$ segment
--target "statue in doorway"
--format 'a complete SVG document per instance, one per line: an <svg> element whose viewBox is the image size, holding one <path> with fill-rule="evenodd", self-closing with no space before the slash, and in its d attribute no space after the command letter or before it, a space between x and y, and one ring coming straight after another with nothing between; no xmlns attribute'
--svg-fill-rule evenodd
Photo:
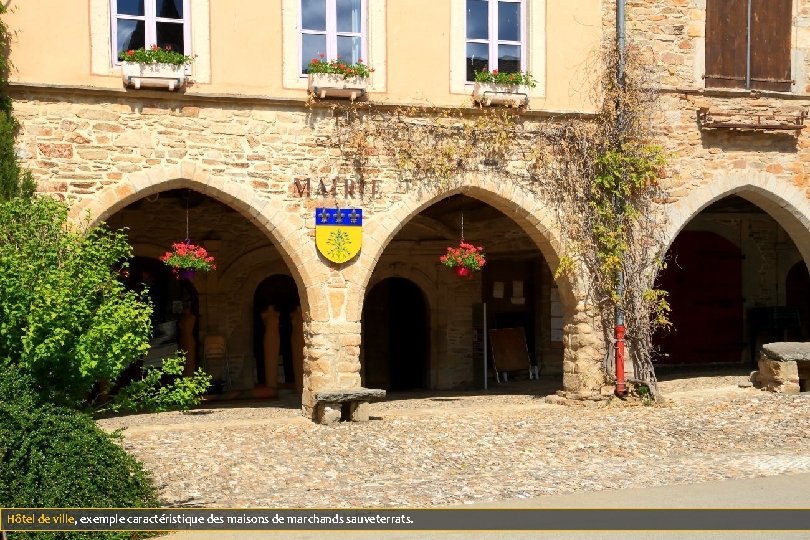
<svg viewBox="0 0 810 540"><path fill-rule="evenodd" d="M279 314L271 304L260 314L264 324L263 347L265 374L265 385L271 388L277 388L278 384L278 363L280 348L279 323Z"/></svg>
<svg viewBox="0 0 810 540"><path fill-rule="evenodd" d="M291 340L292 360L295 385L296 391L298 395L302 395L303 383L303 349L304 345L303 324L303 319L301 306L299 306L291 313L291 321L292 327Z"/></svg>
<svg viewBox="0 0 810 540"><path fill-rule="evenodd" d="M182 313L179 318L177 323L178 329L178 348L186 351L186 361L184 369L184 376L192 376L196 368L196 351L197 347L194 335L194 328L198 317L192 312L191 305L185 305Z"/></svg>

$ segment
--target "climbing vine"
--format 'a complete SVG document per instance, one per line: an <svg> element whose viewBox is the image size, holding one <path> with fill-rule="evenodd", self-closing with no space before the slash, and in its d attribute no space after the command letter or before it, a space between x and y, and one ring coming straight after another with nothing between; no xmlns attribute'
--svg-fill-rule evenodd
<svg viewBox="0 0 810 540"><path fill-rule="evenodd" d="M12 101L8 92L8 78L11 67L9 57L11 34L5 22L4 18L0 17L0 201L9 199L18 195L32 195L35 189L35 184L31 172L20 168L15 148L15 140L19 125L12 113ZM7 8L0 3L0 16L6 13Z"/></svg>
<svg viewBox="0 0 810 540"><path fill-rule="evenodd" d="M652 336L657 328L668 325L666 292L653 288L654 279L662 265L663 242L661 236L664 220L658 204L665 198L658 181L665 173L665 160L661 149L653 143L652 119L656 101L654 87L631 46L625 54L626 76L620 81L615 77L618 55L614 46L606 46L597 60L603 69L594 72L592 103L598 104L593 113L554 115L509 108L456 109L425 107L394 107L365 102L333 107L336 132L322 143L336 146L342 159L360 178L394 168L400 182L412 183L419 189L444 190L469 183L470 176L481 173L517 183L553 207L565 246L557 276L565 274L584 285L588 302L599 319L607 343L611 343L616 307L625 311L629 355L633 362L635 376L657 397ZM608 349L605 359L606 374L614 375L613 356ZM623 287L615 279L619 270L624 274Z"/></svg>

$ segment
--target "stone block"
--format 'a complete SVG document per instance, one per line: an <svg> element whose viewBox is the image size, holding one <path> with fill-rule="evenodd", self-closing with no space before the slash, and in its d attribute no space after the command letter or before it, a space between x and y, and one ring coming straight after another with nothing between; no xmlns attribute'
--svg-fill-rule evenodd
<svg viewBox="0 0 810 540"><path fill-rule="evenodd" d="M82 109L77 112L77 116L82 119L95 120L116 121L119 119L119 115L101 108L89 108L85 109Z"/></svg>
<svg viewBox="0 0 810 540"><path fill-rule="evenodd" d="M38 144L37 146L39 151L42 156L52 158L73 158L73 152L72 145L68 144Z"/></svg>
<svg viewBox="0 0 810 540"><path fill-rule="evenodd" d="M810 343L800 342L777 342L762 345L761 352L761 356L770 360L783 361L810 361Z"/></svg>
<svg viewBox="0 0 810 540"><path fill-rule="evenodd" d="M371 408L369 403L353 403L353 409L351 413L351 420L355 422L365 422L369 421L370 417L370 412Z"/></svg>
<svg viewBox="0 0 810 540"><path fill-rule="evenodd" d="M799 377L797 365L797 361L790 361L774 360L768 359L764 354L760 356L758 364L759 370L755 380L758 387L777 393L796 394L800 393Z"/></svg>
<svg viewBox="0 0 810 540"><path fill-rule="evenodd" d="M324 425L331 425L340 421L341 417L341 409L339 406L317 405L315 407L315 422Z"/></svg>

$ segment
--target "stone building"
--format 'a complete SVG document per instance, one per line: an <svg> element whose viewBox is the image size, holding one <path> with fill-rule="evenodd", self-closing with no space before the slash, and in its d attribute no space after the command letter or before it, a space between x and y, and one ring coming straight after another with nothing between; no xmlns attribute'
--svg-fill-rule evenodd
<svg viewBox="0 0 810 540"><path fill-rule="evenodd" d="M480 384L481 303L486 303L489 328L524 328L529 359L574 392L598 391L605 382L602 365L605 348L595 322L584 313L583 293L564 277L554 280L563 242L552 205L524 185L491 175L486 167L426 190L402 181L393 162L360 178L328 141L336 136L335 106L348 96L308 91L307 65L312 57L361 59L374 69L368 88L353 97L377 105L383 119L402 105L473 116L471 68L531 71L537 82L519 115L527 122L548 118L586 117L596 110L586 87L601 43L614 37L614 2L605 0L446 0L279 0L242 2L243 14L230 3L201 0L89 0L81 4L44 0L13 5L6 22L13 31L11 92L21 128L17 151L38 182L40 192L70 200L75 218L127 228L136 254L128 279L134 287L149 284L155 303L155 324L173 323L190 310L194 361L218 372L223 391L249 391L255 387L301 389L304 414L312 414L313 392L326 388L379 387L395 390L467 388ZM748 363L757 342L782 338L805 339L810 331L810 281L804 261L810 254L810 207L807 200L808 140L802 129L809 100L810 0L751 1L753 18L739 17L748 0L734 0L734 10L722 10L718 0L631 0L627 6L627 34L654 66L661 96L655 127L668 154L666 232L673 260L661 281L671 292L676 332L660 338L665 363ZM316 249L317 208L355 208L363 211L362 248L354 258L337 265ZM124 77L118 52L156 44L196 56L177 84ZM215 271L179 282L156 259L173 243L188 238L204 246L218 259ZM482 272L460 280L437 260L463 234L467 241L487 247L488 263ZM225 353L229 366L215 365L214 343ZM752 51L739 50L739 36L751 34Z"/></svg>

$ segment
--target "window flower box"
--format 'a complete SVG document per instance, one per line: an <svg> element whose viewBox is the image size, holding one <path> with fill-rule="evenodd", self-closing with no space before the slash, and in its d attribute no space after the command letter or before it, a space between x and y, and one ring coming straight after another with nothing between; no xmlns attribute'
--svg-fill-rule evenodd
<svg viewBox="0 0 810 540"><path fill-rule="evenodd" d="M353 77L345 78L341 75L337 74L323 73L309 73L309 79L308 88L311 93L321 99L329 97L334 98L347 98L353 100L365 97L368 86L368 78Z"/></svg>
<svg viewBox="0 0 810 540"><path fill-rule="evenodd" d="M480 72L476 71L474 75L475 83L473 94L473 98L475 102L485 105L527 106L529 99L529 90L537 85L531 74L527 72L504 72L484 70Z"/></svg>
<svg viewBox="0 0 810 540"><path fill-rule="evenodd" d="M150 48L132 49L119 52L118 58L122 63L122 78L125 86L131 86L137 89L144 87L151 87L166 88L171 91L175 90L185 85L187 78L185 69L193 60L194 56L189 56L173 50L168 46L164 49L154 45Z"/></svg>
<svg viewBox="0 0 810 540"><path fill-rule="evenodd" d="M313 58L307 66L308 80L308 89L311 94L319 98L347 98L353 100L365 97L367 90L370 76L374 69L364 64L362 58L354 63L347 63L339 59L327 60L322 53L319 58Z"/></svg>
<svg viewBox="0 0 810 540"><path fill-rule="evenodd" d="M134 62L122 62L122 78L125 86L129 86L139 89L143 87L148 87L165 88L171 91L176 90L185 85L187 78L184 65L179 65L156 63L147 64Z"/></svg>
<svg viewBox="0 0 810 540"><path fill-rule="evenodd" d="M493 105L503 105L516 107L528 105L529 93L529 86L525 85L516 85L476 82L473 91L473 98L475 102L488 106Z"/></svg>

